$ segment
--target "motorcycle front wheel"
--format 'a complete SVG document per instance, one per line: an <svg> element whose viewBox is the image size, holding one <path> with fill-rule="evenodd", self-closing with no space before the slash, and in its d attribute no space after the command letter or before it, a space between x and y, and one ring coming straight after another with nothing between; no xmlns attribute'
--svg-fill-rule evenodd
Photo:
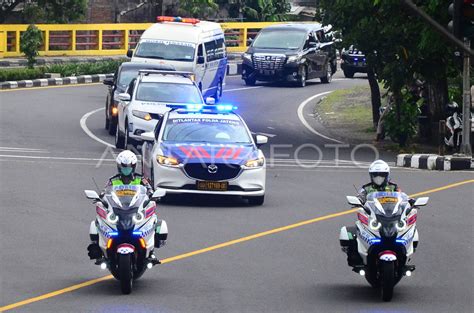
<svg viewBox="0 0 474 313"><path fill-rule="evenodd" d="M395 283L395 266L394 262L382 262L380 276L381 274L381 288L382 300L387 302L392 300L393 295L393 290Z"/></svg>
<svg viewBox="0 0 474 313"><path fill-rule="evenodd" d="M118 269L120 280L121 290L123 294L130 294L132 290L133 277L132 272L131 254L120 254L118 257Z"/></svg>

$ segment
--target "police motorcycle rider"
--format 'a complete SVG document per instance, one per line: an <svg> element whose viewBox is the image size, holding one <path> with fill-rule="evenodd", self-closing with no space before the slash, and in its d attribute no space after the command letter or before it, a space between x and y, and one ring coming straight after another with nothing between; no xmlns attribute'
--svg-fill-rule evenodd
<svg viewBox="0 0 474 313"><path fill-rule="evenodd" d="M373 192L399 192L401 191L397 184L390 181L390 167L385 161L381 160L376 160L370 165L368 170L370 178L370 182L362 186L358 193L358 196L363 206L366 203L367 195ZM355 238L353 244L349 245L347 252L347 261L349 266L361 265L363 262L358 252L357 245ZM348 227L348 230L355 234L357 233L355 225L351 227ZM413 205L413 202L410 198L410 204Z"/></svg>
<svg viewBox="0 0 474 313"><path fill-rule="evenodd" d="M140 175L135 173L135 170L137 162L137 156L132 152L128 150L124 150L118 155L116 159L118 174L114 176L110 177L103 191L101 192L100 197L101 199L103 197L108 189L114 186L127 185L142 185L147 189L147 193L148 197L151 197L153 193L153 188L150 184L145 178ZM87 248L90 259L98 259L102 256L102 252L99 246L97 241L91 239L91 242ZM152 250L151 254L151 258L155 259L154 253Z"/></svg>

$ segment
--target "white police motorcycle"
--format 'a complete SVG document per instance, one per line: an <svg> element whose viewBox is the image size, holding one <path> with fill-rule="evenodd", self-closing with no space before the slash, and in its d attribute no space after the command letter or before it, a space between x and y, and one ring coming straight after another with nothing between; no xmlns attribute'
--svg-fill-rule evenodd
<svg viewBox="0 0 474 313"><path fill-rule="evenodd" d="M348 256L348 265L352 267L354 271L365 277L374 288L380 288L383 301L388 301L392 299L394 286L405 276L409 277L415 269L415 265L408 265L410 260L418 245L418 232L416 226L418 207L426 205L429 197L422 197L412 201L405 193L397 192L374 192L367 195L367 199L364 205L357 197L347 196L348 203L358 208L355 227L342 227L340 231L340 242L342 249Z"/></svg>
<svg viewBox="0 0 474 313"><path fill-rule="evenodd" d="M127 294L131 293L133 280L138 279L147 269L151 269L155 265L160 263L153 253L154 248L159 248L164 245L168 234L167 223L163 220L159 220L155 212L157 199L164 196L165 192L161 190L156 190L150 199L147 195L146 188L140 185L122 185L109 187L101 199L95 191L85 190L86 197L93 200L96 207L96 219L90 223L90 239L98 244L100 251L91 251L91 247L98 247L92 244L88 248L90 257L96 259L96 264L100 265L102 269L108 269L116 279L120 281L122 293Z"/></svg>

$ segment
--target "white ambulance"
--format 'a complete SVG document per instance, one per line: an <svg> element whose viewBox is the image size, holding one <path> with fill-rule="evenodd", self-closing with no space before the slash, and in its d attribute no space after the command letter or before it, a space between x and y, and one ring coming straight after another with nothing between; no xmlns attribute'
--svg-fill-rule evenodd
<svg viewBox="0 0 474 313"><path fill-rule="evenodd" d="M131 62L138 62L162 65L171 65L178 71L191 72L195 74L195 80L202 92L204 98L209 97L214 97L216 102L221 98L227 69L227 60L224 39L224 33L219 24L191 18L186 18L162 16L157 16L157 23L148 28L142 35L134 51L129 50L126 55L132 58Z"/></svg>

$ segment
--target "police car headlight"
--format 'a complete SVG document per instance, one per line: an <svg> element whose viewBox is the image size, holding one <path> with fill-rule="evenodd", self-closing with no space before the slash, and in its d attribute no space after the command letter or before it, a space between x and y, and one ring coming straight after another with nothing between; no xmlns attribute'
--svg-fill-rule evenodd
<svg viewBox="0 0 474 313"><path fill-rule="evenodd" d="M299 61L299 55L291 55L293 56L289 56L287 60L287 63L294 63Z"/></svg>
<svg viewBox="0 0 474 313"><path fill-rule="evenodd" d="M146 112L135 110L132 111L133 116L143 119L147 121L150 121L152 119L151 115L147 112Z"/></svg>
<svg viewBox="0 0 474 313"><path fill-rule="evenodd" d="M250 168L248 169L258 168L262 167L264 165L264 161L265 161L263 157L259 157L261 158L250 160L249 160L245 163L244 168Z"/></svg>
<svg viewBox="0 0 474 313"><path fill-rule="evenodd" d="M242 56L242 59L245 60L250 61L251 63L252 59L252 55L248 53L244 53Z"/></svg>
<svg viewBox="0 0 474 313"><path fill-rule="evenodd" d="M174 158L170 157L168 157L161 155L157 155L156 159L157 161L160 165L171 166L178 166L179 164L178 160Z"/></svg>

